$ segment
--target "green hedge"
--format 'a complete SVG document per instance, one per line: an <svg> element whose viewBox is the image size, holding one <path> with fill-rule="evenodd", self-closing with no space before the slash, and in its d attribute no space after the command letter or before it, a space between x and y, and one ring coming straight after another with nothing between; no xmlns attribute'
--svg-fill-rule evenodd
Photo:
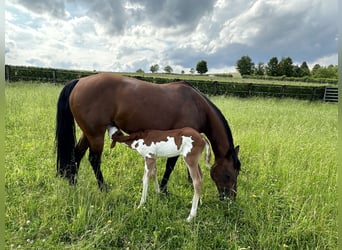
<svg viewBox="0 0 342 250"><path fill-rule="evenodd" d="M236 83L232 82L228 83L223 83L206 81L192 80L187 80L186 82L192 85L202 92L208 95L230 95L242 97L258 96L267 97L278 97L282 98L284 97L300 99L313 100L321 100L323 99L325 87L319 86L310 87L310 86L279 85L264 84L242 83ZM168 82L179 81L179 79L153 78L155 77L135 77L142 80L159 84L167 83Z"/></svg>
<svg viewBox="0 0 342 250"><path fill-rule="evenodd" d="M23 81L39 81L44 82L65 83L70 81L70 80L94 74L97 72L87 71L83 71L69 70L49 68L45 68L25 66L15 66L5 65L5 79L10 82Z"/></svg>
<svg viewBox="0 0 342 250"><path fill-rule="evenodd" d="M222 83L216 81L200 80L185 80L189 83L207 95L230 95L242 97L256 96L273 97L286 97L313 100L322 100L324 95L324 86L301 86L289 85L259 84L235 82L228 82ZM80 71L44 68L5 65L6 80L11 82L20 81L41 81L46 82L61 83L65 84L74 79L98 73L97 72L87 71ZM150 76L135 76L135 78L154 83L161 84L176 81L180 81L180 79L162 78ZM273 77L266 80L279 80L279 78L275 79Z"/></svg>
<svg viewBox="0 0 342 250"><path fill-rule="evenodd" d="M266 80L281 81L300 82L317 83L321 84L323 83L332 84L336 84L338 83L338 79L324 78L315 78L307 76L303 77L286 77L285 75L283 76L267 76L249 75L243 75L242 77L245 79L249 79Z"/></svg>

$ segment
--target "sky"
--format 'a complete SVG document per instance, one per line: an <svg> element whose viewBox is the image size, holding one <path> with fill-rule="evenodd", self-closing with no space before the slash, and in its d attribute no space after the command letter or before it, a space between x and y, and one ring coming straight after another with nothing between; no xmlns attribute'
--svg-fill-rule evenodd
<svg viewBox="0 0 342 250"><path fill-rule="evenodd" d="M201 60L206 60L209 69L208 73L224 73L236 71L236 61L247 54L255 64L262 62L266 64L273 57L291 57L294 63L299 65L305 60L311 69L315 63L325 66L338 64L338 1L333 0L173 0L12 0L6 0L5 5L5 64L72 69L123 72L134 72L139 69L149 72L151 65L158 64L161 72L166 65L172 66L174 73L187 72Z"/></svg>

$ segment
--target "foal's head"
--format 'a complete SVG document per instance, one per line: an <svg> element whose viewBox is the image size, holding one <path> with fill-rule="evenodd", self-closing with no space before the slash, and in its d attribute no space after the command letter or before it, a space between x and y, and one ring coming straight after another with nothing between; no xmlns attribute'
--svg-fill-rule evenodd
<svg viewBox="0 0 342 250"><path fill-rule="evenodd" d="M217 187L219 194L219 199L222 200L226 197L230 197L235 199L237 192L237 179L241 166L241 164L238 158L239 146L235 148L229 150L225 158L218 159L212 167L210 173L211 177L214 181Z"/></svg>

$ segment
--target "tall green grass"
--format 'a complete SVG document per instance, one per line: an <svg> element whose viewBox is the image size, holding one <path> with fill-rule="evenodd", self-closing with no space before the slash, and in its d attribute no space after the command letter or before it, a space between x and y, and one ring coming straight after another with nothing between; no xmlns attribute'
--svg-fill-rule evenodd
<svg viewBox="0 0 342 250"><path fill-rule="evenodd" d="M337 139L337 106L315 102L308 102L285 99L241 99L229 97L216 97L210 98L222 111L228 120L234 136L235 144L239 144L242 169L238 181L238 196L235 203L218 201L216 188L202 159L202 167L204 174L202 204L194 221L188 224L185 220L190 209L193 189L188 182L184 162L179 161L170 179L168 188L172 194L168 197L156 194L151 183L145 207L138 209L142 186L143 160L137 153L121 145L112 150L108 149L111 141L107 138L102 160L103 175L110 188L108 192L102 193L98 190L95 178L86 157L82 161L77 187L70 187L66 181L55 176L54 129L55 125L56 103L61 87L42 84L7 84L6 88L5 147L5 169L6 213L5 217L6 249L287 249L337 249L337 159L336 155ZM158 159L159 180L164 170L165 159Z"/></svg>

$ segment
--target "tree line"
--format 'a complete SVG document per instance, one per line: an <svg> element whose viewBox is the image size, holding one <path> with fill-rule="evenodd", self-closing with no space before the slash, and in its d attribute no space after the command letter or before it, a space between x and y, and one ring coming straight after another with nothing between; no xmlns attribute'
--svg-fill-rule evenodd
<svg viewBox="0 0 342 250"><path fill-rule="evenodd" d="M197 63L196 67L196 71L200 74L204 74L209 71L208 70L207 62L205 60L201 60ZM159 64L154 64L150 66L150 69L151 73L157 73L160 69L160 68ZM173 68L170 66L168 65L163 68L164 72L169 74L173 73ZM193 74L195 73L195 69L193 68L191 68L189 72L189 73ZM141 68L137 70L136 73L144 73L144 69L143 71ZM183 74L186 72L183 70L180 72Z"/></svg>
<svg viewBox="0 0 342 250"><path fill-rule="evenodd" d="M338 69L337 65L322 66L316 63L313 68L310 70L306 61L303 61L301 65L295 65L291 57L282 57L279 61L277 57L272 57L266 64L262 62L255 64L249 56L245 55L240 58L236 63L236 68L239 73L244 77L257 77L257 78L265 76L274 77L282 77L301 78L305 77L325 79L338 79ZM201 60L197 63L196 68L190 68L189 73L194 74L196 71L200 74L205 74L208 70L207 62L205 60ZM150 66L150 70L153 74L159 72L160 68L159 64L154 64ZM163 68L164 73L173 74L173 69L169 64ZM140 73L144 73L143 69L139 69L135 72ZM182 69L181 73L183 74L186 72Z"/></svg>
<svg viewBox="0 0 342 250"><path fill-rule="evenodd" d="M331 78L338 79L338 67L333 65L326 66L320 66L319 64L315 64L311 71L305 61L300 65L295 65L290 57L283 57L279 61L277 57L273 57L269 60L267 64L260 62L256 65L248 55L241 57L236 63L236 68L242 76L254 76L273 76L300 77L304 77L309 76L315 78Z"/></svg>

